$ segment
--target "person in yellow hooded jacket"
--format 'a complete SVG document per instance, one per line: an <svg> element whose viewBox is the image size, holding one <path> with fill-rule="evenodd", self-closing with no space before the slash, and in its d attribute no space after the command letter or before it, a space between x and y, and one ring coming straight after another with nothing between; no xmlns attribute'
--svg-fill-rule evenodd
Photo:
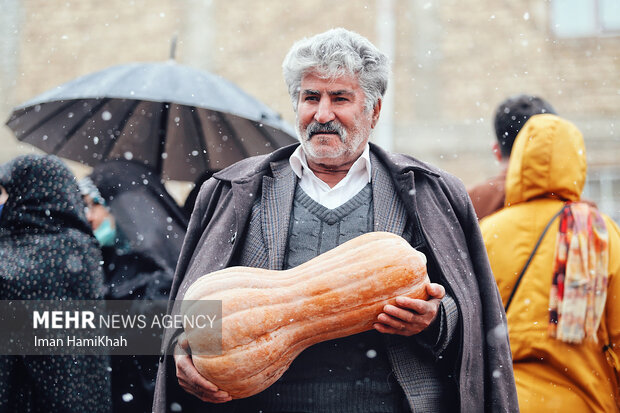
<svg viewBox="0 0 620 413"><path fill-rule="evenodd" d="M522 412L619 412L618 360L620 337L620 229L610 218L600 213L590 204L580 200L586 177L586 155L582 134L573 124L555 115L545 114L531 117L519 133L512 151L507 173L505 208L483 219L480 224L490 261L507 314L509 333L519 404Z"/></svg>

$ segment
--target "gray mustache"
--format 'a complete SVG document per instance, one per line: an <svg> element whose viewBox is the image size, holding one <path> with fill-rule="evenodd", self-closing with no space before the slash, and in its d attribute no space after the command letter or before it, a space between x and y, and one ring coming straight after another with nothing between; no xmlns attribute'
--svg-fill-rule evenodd
<svg viewBox="0 0 620 413"><path fill-rule="evenodd" d="M344 135L344 129L340 123L335 121L330 121L326 123L313 122L309 124L306 130L307 135L310 139L314 135L320 133L336 133L342 138Z"/></svg>

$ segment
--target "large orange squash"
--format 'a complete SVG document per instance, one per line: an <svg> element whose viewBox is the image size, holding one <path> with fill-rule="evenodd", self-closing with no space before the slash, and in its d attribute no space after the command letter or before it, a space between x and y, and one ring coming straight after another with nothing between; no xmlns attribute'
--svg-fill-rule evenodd
<svg viewBox="0 0 620 413"><path fill-rule="evenodd" d="M276 381L303 350L316 343L359 333L370 329L386 304L395 302L395 297L404 295L414 298L428 299L425 287L429 282L425 256L413 248L401 237L387 232L373 232L355 238L297 267L282 272L246 267L232 267L205 275L192 284L185 295L184 300L222 300L222 355L204 355L212 344L208 329L192 329L187 324L185 330L193 355L193 363L202 375L235 398L249 397L263 390ZM195 301L183 302L182 313L188 316L200 314L200 303Z"/></svg>

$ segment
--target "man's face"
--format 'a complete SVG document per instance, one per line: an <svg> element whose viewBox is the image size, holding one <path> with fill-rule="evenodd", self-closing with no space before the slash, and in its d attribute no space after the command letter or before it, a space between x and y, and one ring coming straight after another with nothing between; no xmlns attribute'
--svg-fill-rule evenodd
<svg viewBox="0 0 620 413"><path fill-rule="evenodd" d="M348 75L333 79L324 79L313 73L309 73L302 78L300 95L297 113L297 132L299 136L305 153L310 162L335 167L354 162L361 154L378 119L381 105L381 101L371 110L365 110L365 96L356 76Z"/></svg>

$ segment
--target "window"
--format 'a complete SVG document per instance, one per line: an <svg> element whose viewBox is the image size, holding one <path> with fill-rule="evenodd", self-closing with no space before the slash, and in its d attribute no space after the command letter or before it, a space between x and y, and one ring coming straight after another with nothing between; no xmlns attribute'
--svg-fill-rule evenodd
<svg viewBox="0 0 620 413"><path fill-rule="evenodd" d="M620 35L620 0L552 0L551 5L551 23L552 31L559 37L567 38L574 37L589 37L605 35Z"/></svg>
<svg viewBox="0 0 620 413"><path fill-rule="evenodd" d="M620 169L614 168L600 168L589 171L583 194L583 198L592 201L596 203L600 211L608 215L618 223L620 223Z"/></svg>

